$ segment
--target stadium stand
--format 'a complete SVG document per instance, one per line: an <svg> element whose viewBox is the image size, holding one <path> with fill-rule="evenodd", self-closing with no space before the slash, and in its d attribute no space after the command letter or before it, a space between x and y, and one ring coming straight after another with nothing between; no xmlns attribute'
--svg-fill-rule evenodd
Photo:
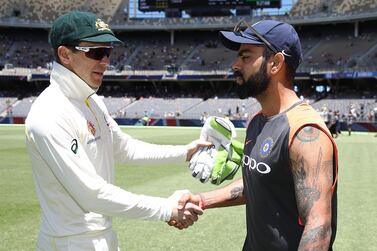
<svg viewBox="0 0 377 251"><path fill-rule="evenodd" d="M183 62L181 69L198 70L206 71L215 70L225 70L230 69L230 66L236 55L236 52L231 51L222 46L220 42L216 38L215 40L216 36L212 36L211 38L206 41L204 41L196 46L189 56Z"/></svg>
<svg viewBox="0 0 377 251"><path fill-rule="evenodd" d="M157 118L178 117L186 113L185 112L189 109L193 107L202 102L202 99L198 98L179 98L173 99L159 98L155 98L152 97L140 99L134 102L120 111L120 113L124 114L130 118L140 118L146 114L151 117Z"/></svg>
<svg viewBox="0 0 377 251"><path fill-rule="evenodd" d="M124 116L121 112L124 108L131 104L134 101L130 98L126 97L104 97L102 96L104 102L110 114L111 115L115 117L124 117Z"/></svg>
<svg viewBox="0 0 377 251"><path fill-rule="evenodd" d="M304 58L303 63L300 67L304 69L310 67L317 69L330 69L349 68L353 68L357 66L356 61L359 57L360 58L376 45L377 33L370 31L362 32L357 38L352 35L352 27L345 27L348 25L339 25L336 27L319 27L319 29L310 29L310 32L302 32L303 41L302 41L304 53ZM307 44L308 41L314 43Z"/></svg>
<svg viewBox="0 0 377 251"><path fill-rule="evenodd" d="M93 1L89 0L84 1L74 0L48 0L50 1L40 0L27 1L21 0L15 0L11 1L1 1L0 8L0 16L3 18L16 18L22 20L42 22L50 22L62 14L68 11L73 10L92 11L90 12L100 13L106 21L110 21L112 17L128 2L123 0L97 0Z"/></svg>
<svg viewBox="0 0 377 251"><path fill-rule="evenodd" d="M235 95L231 77L230 67L237 53L226 49L218 42L218 30L230 30L239 20L244 19L250 23L266 18L283 20L291 23L296 27L302 41L303 55L303 62L299 68L295 85L302 98L308 99L319 112L323 110L337 112L342 119L352 110L357 121L376 121L377 111L377 95L375 86L377 73L377 34L375 30L377 23L377 0L297 0L289 13L281 12L275 16L263 15L263 11L253 12L254 16L230 16L175 18L129 18L125 12L129 0L59 1L55 0L43 1L0 0L0 98L0 117L12 112L12 116L26 117L35 96L46 86L53 55L48 42L48 29L53 19L67 10L85 10L100 13L126 44L114 49L104 83L99 92L113 117L125 119L138 119L146 115L156 119L202 119L210 115L225 116L235 120L245 120L261 108L255 99L239 100ZM316 91L316 85L321 85L326 91Z"/></svg>
<svg viewBox="0 0 377 251"><path fill-rule="evenodd" d="M249 98L245 100L224 98L221 99L217 98L212 98L202 102L183 113L182 117L189 118L200 118L203 114L207 114L215 116L226 117L233 119L247 119L254 114L260 110L260 106L258 102L253 98Z"/></svg>
<svg viewBox="0 0 377 251"><path fill-rule="evenodd" d="M21 100L16 101L12 106L12 110L13 116L18 117L26 117L30 110L32 104L36 97L28 97Z"/></svg>
<svg viewBox="0 0 377 251"><path fill-rule="evenodd" d="M8 115L6 114L12 110L10 109L12 106L17 100L17 98L11 97L0 97L0 114L7 113L4 115Z"/></svg>
<svg viewBox="0 0 377 251"><path fill-rule="evenodd" d="M296 2L296 3L292 8L289 15L294 16L302 17L307 16L312 16L316 14L323 13L324 9L323 8L324 4L328 1L324 0L300 0Z"/></svg>
<svg viewBox="0 0 377 251"><path fill-rule="evenodd" d="M362 13L366 13L375 12L377 9L377 0L365 0L361 1L357 0L304 0L298 0L292 7L290 12L290 16L295 17L323 16L330 15L346 15Z"/></svg>
<svg viewBox="0 0 377 251"><path fill-rule="evenodd" d="M112 69L119 71L130 69L135 70L165 70L172 65L181 70L195 70L204 71L219 70L228 71L236 53L224 48L217 39L217 32L205 31L183 31L175 32L175 41L171 41L169 33L160 32L148 32L148 39L145 39L145 32L123 32L118 35L126 42L125 46L115 48L111 60ZM358 36L354 37L354 27L349 24L339 24L335 26L327 26L321 25L314 27L304 26L300 27L299 32L302 42L304 60L298 71L316 70L347 69L353 70L358 67L367 68L376 64L377 44L377 34L374 30L375 21L361 26ZM47 32L43 30L27 29L2 29L0 47L0 65L11 64L15 67L38 68L36 67L48 68L47 66L53 59L52 52L48 43Z"/></svg>
<svg viewBox="0 0 377 251"><path fill-rule="evenodd" d="M339 14L346 14L353 13L351 14L370 12L375 12L377 9L377 1L375 0L365 0L361 1L357 0L334 0L336 1L331 1L332 5L330 6L331 10L333 7L335 12Z"/></svg>
<svg viewBox="0 0 377 251"><path fill-rule="evenodd" d="M328 111L336 111L344 118L350 112L354 115L356 120L361 121L370 121L375 119L371 116L369 117L368 115L374 114L374 108L377 107L376 99L323 99L318 102L311 104L317 111L321 111L325 106Z"/></svg>

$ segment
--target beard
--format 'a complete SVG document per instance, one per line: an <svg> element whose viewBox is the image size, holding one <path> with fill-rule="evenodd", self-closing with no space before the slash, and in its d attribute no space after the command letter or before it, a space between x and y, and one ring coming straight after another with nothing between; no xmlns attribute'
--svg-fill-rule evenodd
<svg viewBox="0 0 377 251"><path fill-rule="evenodd" d="M263 60L262 64L258 72L253 75L251 75L246 81L244 78L241 72L239 71L235 71L234 73L234 77L239 77L241 78L243 82L241 85L237 84L236 87L236 92L240 99L245 99L249 97L251 97L255 98L261 94L267 89L269 81L270 81L270 76L267 75L267 61Z"/></svg>

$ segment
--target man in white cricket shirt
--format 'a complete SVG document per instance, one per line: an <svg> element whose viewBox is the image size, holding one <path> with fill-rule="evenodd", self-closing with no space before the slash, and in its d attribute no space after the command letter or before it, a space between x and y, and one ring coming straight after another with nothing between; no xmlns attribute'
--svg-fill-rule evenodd
<svg viewBox="0 0 377 251"><path fill-rule="evenodd" d="M117 124L110 116L103 102L96 93L102 82L103 75L109 62L109 57L114 45L123 44L115 36L106 23L92 13L74 11L61 16L55 20L52 26L49 39L54 51L56 60L53 64L49 87L44 90L34 103L26 120L26 141L32 165L33 176L41 208L41 226L36 250L95 250L108 251L119 250L116 234L112 229L112 216L124 216L130 218L167 221L172 220L180 221L187 225L191 225L203 211L193 203L178 213L177 206L178 197L185 191L177 191L168 199L134 194L114 185L114 161L132 163L136 161L143 163L185 163L199 147L211 145L207 142L194 141L186 146L154 145L137 140L122 132Z"/></svg>

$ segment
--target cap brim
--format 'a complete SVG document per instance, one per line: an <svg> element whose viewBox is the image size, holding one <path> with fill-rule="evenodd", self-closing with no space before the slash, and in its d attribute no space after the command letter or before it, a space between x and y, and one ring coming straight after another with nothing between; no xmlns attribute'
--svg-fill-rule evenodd
<svg viewBox="0 0 377 251"><path fill-rule="evenodd" d="M221 41L225 47L231 50L239 50L241 44L252 44L259 45L263 44L262 42L258 41L258 38L256 37L251 36L247 38L242 36L237 35L233 32L225 31L220 31L219 33L219 37Z"/></svg>
<svg viewBox="0 0 377 251"><path fill-rule="evenodd" d="M103 34L101 35L90 37L80 39L80 41L92 42L103 43L112 43L116 45L124 45L124 43L120 40L118 39L114 36L110 34Z"/></svg>

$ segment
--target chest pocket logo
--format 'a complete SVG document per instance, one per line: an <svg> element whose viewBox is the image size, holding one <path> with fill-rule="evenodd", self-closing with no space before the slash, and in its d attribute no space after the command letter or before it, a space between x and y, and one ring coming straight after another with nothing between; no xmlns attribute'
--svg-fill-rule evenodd
<svg viewBox="0 0 377 251"><path fill-rule="evenodd" d="M269 156L270 153L274 144L273 138L269 137L267 138L262 142L261 147L259 153L260 157L265 158L268 156Z"/></svg>

